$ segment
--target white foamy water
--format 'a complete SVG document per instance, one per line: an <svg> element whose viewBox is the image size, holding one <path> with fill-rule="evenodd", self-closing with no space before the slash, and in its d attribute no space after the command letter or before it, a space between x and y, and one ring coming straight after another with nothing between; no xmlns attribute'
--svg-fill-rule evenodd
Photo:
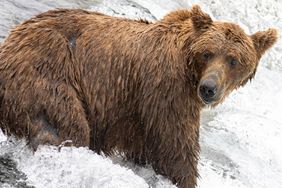
<svg viewBox="0 0 282 188"><path fill-rule="evenodd" d="M263 58L255 78L252 82L232 93L223 104L213 109L207 109L202 113L201 134L201 159L199 164L200 176L198 183L200 188L278 188L282 187L282 121L281 117L282 107L282 54L282 38ZM56 147L43 146L33 154L26 147L24 141L17 141L13 139L9 142L4 140L8 139L0 132L0 155L10 154L11 158L17 162L17 168L27 175L27 184L37 187L86 187L154 187L174 187L167 179L154 173L150 166L143 168L124 161L119 157L108 158L96 154L86 148L64 148L59 152ZM6 36L8 30L13 25L35 13L55 7L81 7L104 12L111 15L126 16L134 18L146 18L150 20L158 19L171 10L181 7L190 6L196 3L202 5L203 9L211 14L214 19L222 19L239 23L249 33L270 27L275 27L282 31L282 2L277 0L251 0L247 1L199 0L162 0L151 1L147 0L97 1L75 1L69 0L53 1L33 0L26 4L23 0L7 1L0 2L0 36ZM8 188L10 185L1 185Z"/></svg>

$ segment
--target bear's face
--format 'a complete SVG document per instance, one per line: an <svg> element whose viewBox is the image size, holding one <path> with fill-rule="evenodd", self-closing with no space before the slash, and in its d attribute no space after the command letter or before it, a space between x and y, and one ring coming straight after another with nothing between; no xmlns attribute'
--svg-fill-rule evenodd
<svg viewBox="0 0 282 188"><path fill-rule="evenodd" d="M204 104L213 106L220 103L231 91L243 85L255 75L256 70L259 60L264 52L274 44L277 39L277 33L275 29L270 29L266 31L256 33L252 35L248 35L237 25L232 23L212 21L208 15L204 13L197 6L192 8L191 13L191 18L194 30L195 36L187 51L190 57L189 61L192 65L197 79L196 84L197 92L199 97Z"/></svg>

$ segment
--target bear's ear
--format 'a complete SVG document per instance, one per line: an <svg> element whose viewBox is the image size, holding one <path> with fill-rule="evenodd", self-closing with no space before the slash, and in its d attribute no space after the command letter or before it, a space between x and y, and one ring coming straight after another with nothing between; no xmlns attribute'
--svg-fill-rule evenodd
<svg viewBox="0 0 282 188"><path fill-rule="evenodd" d="M254 33L256 34L251 35L251 38L252 40L257 53L258 58L262 58L261 57L265 52L268 49L276 42L278 37L278 33L276 29L271 28L265 31L261 31Z"/></svg>
<svg viewBox="0 0 282 188"><path fill-rule="evenodd" d="M191 13L190 10L185 9L181 9L179 10L178 10L171 12L165 16L164 15L163 21L169 22L170 23L181 22L186 20L190 18L191 17Z"/></svg>
<svg viewBox="0 0 282 188"><path fill-rule="evenodd" d="M191 10L191 17L194 28L197 30L207 29L212 23L213 22L210 16L206 13L204 13L198 5L194 5Z"/></svg>

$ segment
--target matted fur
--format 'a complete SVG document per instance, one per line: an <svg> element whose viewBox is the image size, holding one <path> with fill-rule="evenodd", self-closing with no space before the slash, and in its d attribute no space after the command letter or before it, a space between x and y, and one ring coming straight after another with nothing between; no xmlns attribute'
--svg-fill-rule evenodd
<svg viewBox="0 0 282 188"><path fill-rule="evenodd" d="M199 150L199 128L200 110L205 106L198 94L198 83L208 74L210 69L223 71L219 83L224 89L218 104L233 89L243 84L253 76L260 56L277 40L276 31L272 29L252 36L247 36L237 25L220 22L215 22L196 5L190 10L181 10L170 13L161 20L154 23L112 17L93 12L71 9L63 9L53 10L36 16L13 29L0 48L0 126L6 133L26 138L30 146L35 149L40 144L52 144L57 145L66 140L72 140L74 146L87 146L91 149L109 155L117 151L139 164L150 163L157 172L167 176L180 187L191 188L195 187L198 174L197 169ZM221 60L210 64L204 64L200 54L207 50L221 51L235 44L235 40L242 44L232 49L241 59L245 71L228 69ZM211 40L211 36L218 37L218 43Z"/></svg>

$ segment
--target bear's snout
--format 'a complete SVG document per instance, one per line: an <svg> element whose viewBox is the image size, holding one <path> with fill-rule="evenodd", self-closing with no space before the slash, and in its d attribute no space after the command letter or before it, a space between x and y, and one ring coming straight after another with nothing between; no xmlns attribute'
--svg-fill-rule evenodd
<svg viewBox="0 0 282 188"><path fill-rule="evenodd" d="M203 81L200 83L199 89L199 93L201 98L204 102L204 103L208 104L212 102L215 98L217 91L217 86L216 82L212 79L208 79Z"/></svg>

